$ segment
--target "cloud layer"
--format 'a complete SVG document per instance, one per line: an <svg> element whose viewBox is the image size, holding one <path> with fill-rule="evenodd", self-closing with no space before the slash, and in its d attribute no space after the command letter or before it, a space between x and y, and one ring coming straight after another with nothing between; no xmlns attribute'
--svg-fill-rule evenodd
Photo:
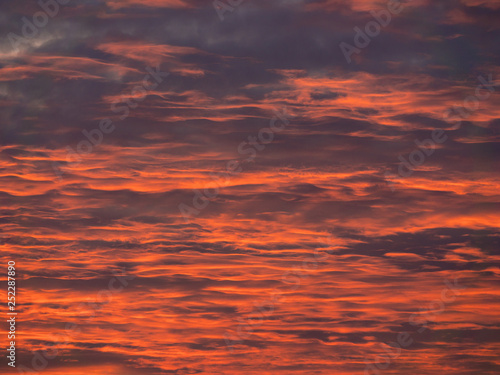
<svg viewBox="0 0 500 375"><path fill-rule="evenodd" d="M247 0L238 5L229 5L222 21L211 2L192 0L86 0L64 4L34 36L12 46L12 32L23 38L23 25L42 9L35 2L24 4L10 0L2 3L0 53L0 176L2 261L16 260L19 276L18 364L32 368L33 351L60 348L40 373L113 375L166 374L360 374L400 332L411 332L414 342L382 372L389 374L496 374L500 371L498 310L500 243L500 136L499 1L410 1L348 64L339 43L355 44L356 26L362 29L389 6L386 1ZM446 281L456 280L466 288L419 333L409 317L440 298ZM258 304L268 300L277 287L284 296L242 339L241 328ZM105 304L92 305L118 270L134 277ZM283 129L264 145L258 136L283 109L291 116ZM90 151L81 143L107 119L114 125ZM205 207L203 198L195 208L196 193L216 186L220 190ZM447 139L431 148L418 147L438 129ZM419 149L426 159L408 173L400 158L411 163ZM316 252L330 255L304 271L303 262ZM78 326L64 343L60 336L69 322ZM242 172L227 175L227 164L237 160ZM187 217L178 208L183 203L198 212ZM156 70L170 73L153 88ZM229 351L225 334L238 339ZM148 92L139 90L149 73Z"/></svg>

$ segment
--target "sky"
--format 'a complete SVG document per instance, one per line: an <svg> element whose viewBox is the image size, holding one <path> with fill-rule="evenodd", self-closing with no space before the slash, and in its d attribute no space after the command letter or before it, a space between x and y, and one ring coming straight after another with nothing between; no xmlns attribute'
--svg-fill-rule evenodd
<svg viewBox="0 0 500 375"><path fill-rule="evenodd" d="M390 0L59 0L25 1L3 0L0 7L0 239L3 301L7 301L7 262L15 261L16 283L15 369L3 356L0 374L95 375L229 374L233 375L420 374L500 374L500 230L500 44L500 0ZM4 322L2 348L12 345ZM7 320L8 305L3 303L1 320Z"/></svg>

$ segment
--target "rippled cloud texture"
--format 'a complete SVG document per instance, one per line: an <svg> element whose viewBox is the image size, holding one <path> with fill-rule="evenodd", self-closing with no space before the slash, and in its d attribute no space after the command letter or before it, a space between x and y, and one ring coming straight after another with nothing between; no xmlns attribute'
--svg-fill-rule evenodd
<svg viewBox="0 0 500 375"><path fill-rule="evenodd" d="M389 5L383 0L270 0L219 1L233 8L219 17L223 5L201 0L62 0L53 15L32 17L43 8L34 1L3 0L0 6L0 175L2 264L15 259L20 279L18 285L17 363L41 374L68 375L259 374L499 374L500 146L500 0L409 0L370 43L346 60L340 43L355 45L356 27L361 30ZM275 113L286 108L290 122L267 144L244 145L257 151L252 161L238 147L268 126ZM258 303L267 300L277 287L284 297L229 349L224 335L235 335ZM437 130L448 138L409 173L397 174L401 163ZM443 289L455 280L464 288L422 327L411 323L411 317L441 299ZM216 185L221 189L199 213L186 221L178 205L192 205L196 192ZM414 341L386 366L369 367L403 331ZM74 155L86 134L109 120L114 127L90 152L81 145L78 164ZM131 279L108 300L102 294L118 270ZM218 186L212 174L223 174L229 161L243 162L242 171ZM306 259L329 252L297 282L291 272ZM146 92L139 90L147 73L161 69L163 82L150 77ZM480 76L490 82L480 90L481 100L463 102L476 94ZM33 364L34 355L50 350L46 365ZM20 373L3 362L0 373ZM61 342L68 324L77 328ZM330 235L335 244L326 248L322 240Z"/></svg>

